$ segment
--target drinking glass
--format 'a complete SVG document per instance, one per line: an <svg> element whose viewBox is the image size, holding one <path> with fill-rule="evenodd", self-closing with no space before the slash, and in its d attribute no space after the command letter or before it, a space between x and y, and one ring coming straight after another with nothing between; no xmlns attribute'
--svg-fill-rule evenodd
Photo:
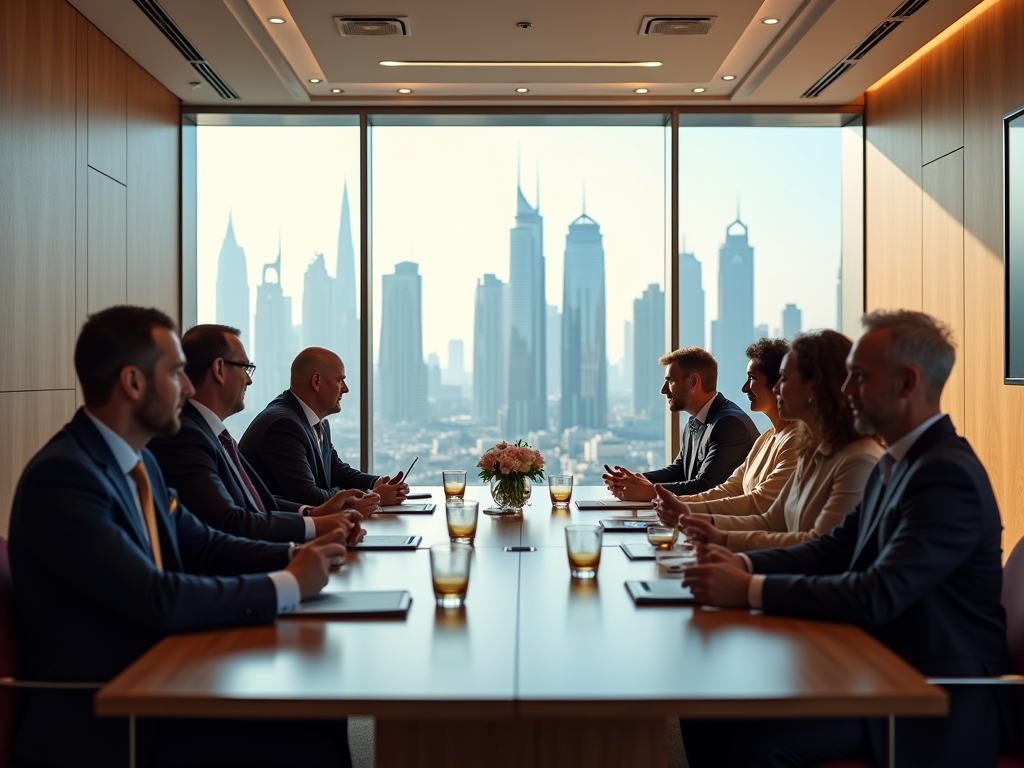
<svg viewBox="0 0 1024 768"><path fill-rule="evenodd" d="M448 530L452 543L473 544L477 527L477 522L479 503L473 500L451 499L446 502L446 509Z"/></svg>
<svg viewBox="0 0 1024 768"><path fill-rule="evenodd" d="M451 500L456 498L460 499L464 498L467 479L467 471L461 470L443 470L442 474L446 500Z"/></svg>
<svg viewBox="0 0 1024 768"><path fill-rule="evenodd" d="M436 545L430 548L430 558L433 589L437 606L446 609L457 609L463 607L468 587L472 548L464 544L449 543Z"/></svg>
<svg viewBox="0 0 1024 768"><path fill-rule="evenodd" d="M598 525L586 525L578 524L566 526L565 531L568 558L571 576L580 579L596 579L601 554L603 528Z"/></svg>
<svg viewBox="0 0 1024 768"><path fill-rule="evenodd" d="M572 493L573 485L573 475L569 474L561 474L557 475L548 475L549 492L552 505L554 509L564 509L568 508Z"/></svg>
<svg viewBox="0 0 1024 768"><path fill-rule="evenodd" d="M647 528L647 537L650 544L659 550L668 550L672 549L678 539L679 531L678 526L652 525Z"/></svg>

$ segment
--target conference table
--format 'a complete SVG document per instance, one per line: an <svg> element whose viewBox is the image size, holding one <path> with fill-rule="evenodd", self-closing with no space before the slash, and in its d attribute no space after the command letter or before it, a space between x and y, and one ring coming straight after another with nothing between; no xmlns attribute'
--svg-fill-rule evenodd
<svg viewBox="0 0 1024 768"><path fill-rule="evenodd" d="M863 631L853 626L769 616L749 610L721 610L697 606L635 607L623 583L628 579L667 578L653 561L629 560L619 544L644 541L643 533L605 533L598 578L589 582L570 578L563 532L567 523L596 522L610 513L552 509L545 488L538 488L520 517L480 516L465 607L454 612L435 608L427 547L448 541L442 489L413 488L433 495L434 514L376 514L363 523L369 534L416 534L424 539L416 551L349 552L343 565L332 573L325 591L406 589L414 599L405 619L339 620L279 618L273 625L178 635L165 638L99 692L95 709L101 717L307 718L375 717L377 766L563 765L664 767L666 758L666 718L879 717L945 715L947 694ZM606 497L604 488L577 487L573 500ZM487 487L468 486L467 497L491 504ZM505 551L505 547L533 547L533 551Z"/></svg>

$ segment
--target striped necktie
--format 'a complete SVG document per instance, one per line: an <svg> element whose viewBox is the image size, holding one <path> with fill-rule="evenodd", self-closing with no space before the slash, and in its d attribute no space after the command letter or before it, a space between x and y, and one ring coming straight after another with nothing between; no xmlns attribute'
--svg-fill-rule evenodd
<svg viewBox="0 0 1024 768"><path fill-rule="evenodd" d="M226 428L218 435L219 441L232 461L242 480L254 504L257 508L259 512L266 514L267 511L251 479L245 470L239 456L233 439Z"/></svg>
<svg viewBox="0 0 1024 768"><path fill-rule="evenodd" d="M161 550L154 503L148 474L142 461L140 461L130 470L129 474L136 482L139 499L155 565L158 570L163 570Z"/></svg>

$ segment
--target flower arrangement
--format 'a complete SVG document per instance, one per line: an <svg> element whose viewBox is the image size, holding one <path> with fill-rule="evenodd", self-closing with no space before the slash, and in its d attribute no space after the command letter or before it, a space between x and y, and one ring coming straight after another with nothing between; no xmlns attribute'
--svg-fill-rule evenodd
<svg viewBox="0 0 1024 768"><path fill-rule="evenodd" d="M517 440L514 445L503 441L484 453L477 465L481 469L479 476L484 480L490 482L495 500L504 508L511 510L520 510L529 496L529 480L539 481L543 479L545 460L539 451L533 449L521 440Z"/></svg>

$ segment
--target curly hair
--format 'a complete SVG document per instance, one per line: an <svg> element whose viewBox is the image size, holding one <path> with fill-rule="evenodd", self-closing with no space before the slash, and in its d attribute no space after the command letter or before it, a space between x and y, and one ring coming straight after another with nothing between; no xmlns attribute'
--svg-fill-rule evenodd
<svg viewBox="0 0 1024 768"><path fill-rule="evenodd" d="M756 369L766 376L770 388L776 384L780 376L780 370L782 359L790 348L789 343L783 339L762 338L749 345L745 351L746 357L753 362Z"/></svg>
<svg viewBox="0 0 1024 768"><path fill-rule="evenodd" d="M846 397L840 392L847 375L846 360L852 346L852 341L841 333L831 330L820 330L799 335L791 344L790 354L802 379L813 381L814 401L816 408L814 429L833 451L845 447L861 437L854 428L854 419ZM817 446L804 446L808 452L813 451Z"/></svg>

